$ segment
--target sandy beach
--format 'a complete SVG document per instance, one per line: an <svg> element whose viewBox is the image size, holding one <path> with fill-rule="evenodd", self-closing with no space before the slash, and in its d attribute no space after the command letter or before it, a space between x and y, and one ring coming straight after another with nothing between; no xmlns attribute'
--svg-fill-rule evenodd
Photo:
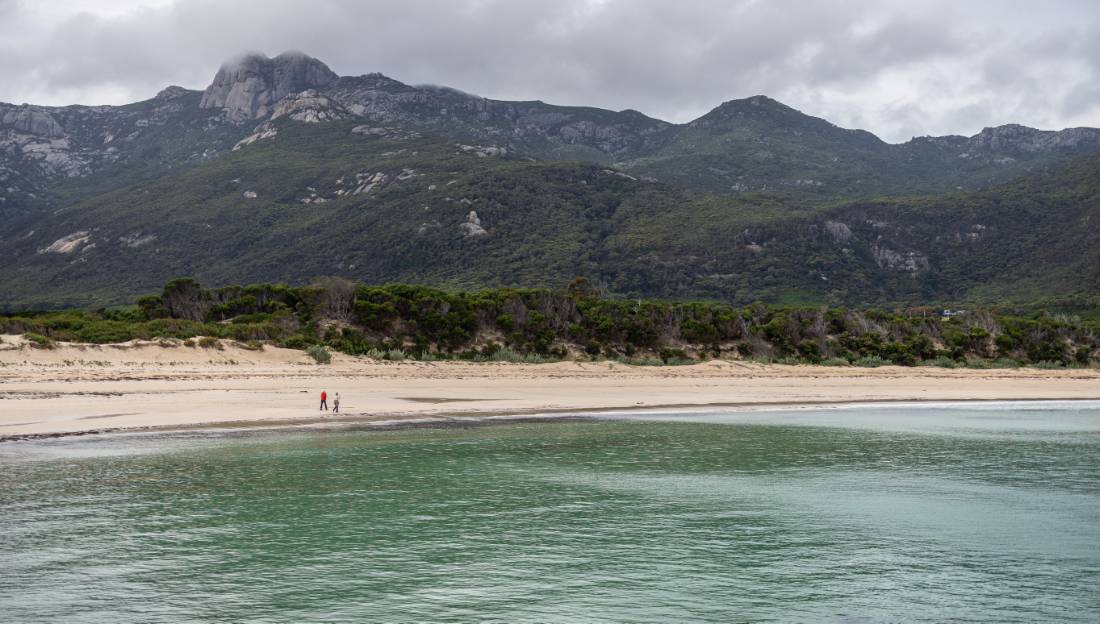
<svg viewBox="0 0 1100 624"><path fill-rule="evenodd" d="M1100 372L1093 370L982 370L896 367L867 368L767 365L733 361L711 361L690 366L638 367L608 362L564 362L545 364L442 362L381 362L336 354L331 365L316 365L303 352L267 346L258 352L227 341L221 349L188 347L175 343L136 342L117 345L60 344L56 349L35 349L18 336L2 336L0 344L0 439L122 430L165 430L211 427L268 427L420 419L454 419L580 411L695 406L761 406L883 401L1100 399ZM320 391L342 395L339 416L317 410Z"/></svg>

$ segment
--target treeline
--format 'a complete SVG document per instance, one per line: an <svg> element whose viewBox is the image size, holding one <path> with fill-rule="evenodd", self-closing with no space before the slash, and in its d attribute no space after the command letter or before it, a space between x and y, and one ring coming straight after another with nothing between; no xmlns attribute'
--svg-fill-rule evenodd
<svg viewBox="0 0 1100 624"><path fill-rule="evenodd" d="M206 289L192 279L177 279L166 284L161 294L142 298L133 307L120 310L54 312L0 317L0 333L23 333L45 348L55 341L108 343L161 338L192 339L198 337L230 339L254 346L265 343L300 349L324 347L349 354L391 359L396 358L542 361L573 358L612 359L635 364L686 363L708 358L734 358L790 363L873 366L886 364L988 367L1037 366L1094 366L1100 363L1100 326L1068 315L1007 316L974 309L946 319L931 309L892 310L769 306L761 303L740 307L722 303L625 300L607 297L581 277L562 290L502 288L472 292L451 292L415 285L368 286L330 277L302 287L271 284Z"/></svg>

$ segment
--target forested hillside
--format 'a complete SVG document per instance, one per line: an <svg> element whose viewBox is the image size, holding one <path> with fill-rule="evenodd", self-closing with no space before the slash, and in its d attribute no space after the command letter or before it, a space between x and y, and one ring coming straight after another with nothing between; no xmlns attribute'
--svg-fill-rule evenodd
<svg viewBox="0 0 1100 624"><path fill-rule="evenodd" d="M396 281L464 288L495 286L554 286L581 275L621 296L696 298L746 303L754 300L862 305L881 301L914 304L969 301L1025 302L1044 297L1090 297L1099 292L1096 238L1100 157L1087 157L983 191L930 197L821 201L771 194L714 195L642 180L605 166L578 162L536 161L488 146L470 146L415 132L339 121L316 125L281 119L265 127L271 135L186 171L115 191L33 218L11 218L2 225L0 285L8 308L122 303L178 275L193 275L207 283L224 284L255 280L300 283L324 274L377 283Z"/></svg>

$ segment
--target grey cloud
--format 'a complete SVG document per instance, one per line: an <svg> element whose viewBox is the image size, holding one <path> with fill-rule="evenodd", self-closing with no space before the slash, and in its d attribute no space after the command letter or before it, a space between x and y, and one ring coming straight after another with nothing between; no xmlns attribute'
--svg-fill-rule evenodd
<svg viewBox="0 0 1100 624"><path fill-rule="evenodd" d="M959 127L964 127L975 128L992 125L988 123L993 115L992 109L988 102L982 102L965 105L951 111L947 115L947 119L950 124Z"/></svg>
<svg viewBox="0 0 1100 624"><path fill-rule="evenodd" d="M1084 115L1091 112L1095 112L1100 106L1100 82L1094 81L1077 85L1064 99L1059 109L1060 114L1069 117L1075 117Z"/></svg>
<svg viewBox="0 0 1100 624"><path fill-rule="evenodd" d="M794 0L557 0L521 2L501 0L329 0L304 3L299 0L189 0L115 16L72 14L54 22L36 21L23 4L0 0L0 56L0 100L97 103L104 97L114 103L149 97L168 83L202 89L221 62L250 49L273 54L295 48L322 59L341 75L380 71L405 82L444 85L499 99L539 99L558 103L634 109L671 121L688 121L725 100L762 93L842 125L862 126L889 140L904 140L915 134L975 133L983 126L1011 121L1033 125L1100 125L1100 109L1093 104L1100 67L1100 17L1092 2L1008 3L992 0L953 1Z"/></svg>

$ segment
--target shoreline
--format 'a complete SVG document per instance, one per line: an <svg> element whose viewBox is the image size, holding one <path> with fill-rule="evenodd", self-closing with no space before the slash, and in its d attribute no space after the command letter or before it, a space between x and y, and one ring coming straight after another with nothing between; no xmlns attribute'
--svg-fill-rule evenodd
<svg viewBox="0 0 1100 624"><path fill-rule="evenodd" d="M541 364L377 361L335 354L331 365L317 366L303 352L272 347L254 350L229 346L220 350L142 343L114 345L61 345L48 351L19 345L6 335L0 349L0 442L110 433L282 428L340 424L378 427L369 423L427 421L472 423L492 417L556 418L612 412L690 409L774 409L873 403L1068 400L1100 400L1100 369L963 369L887 367L871 368L780 365L721 359L680 366L634 366L613 362L571 361ZM343 395L343 415L319 419L317 397L322 390Z"/></svg>
<svg viewBox="0 0 1100 624"><path fill-rule="evenodd" d="M501 424L585 421L604 415L660 413L675 410L687 413L723 411L747 412L838 408L881 405L891 407L945 404L1050 403L1075 403L1100 402L1099 397L1093 398L952 399L884 399L824 401L732 403L692 404L688 403L634 407L566 408L554 410L483 412L460 412L423 417L397 414L357 414L346 417L281 420L221 420L182 425L168 424L41 433L0 435L0 444L16 442L64 439L77 437L139 434L150 435L167 435L177 433L202 433L229 432L242 434L284 432L336 433L367 430L384 431L420 428L459 428L489 426Z"/></svg>

